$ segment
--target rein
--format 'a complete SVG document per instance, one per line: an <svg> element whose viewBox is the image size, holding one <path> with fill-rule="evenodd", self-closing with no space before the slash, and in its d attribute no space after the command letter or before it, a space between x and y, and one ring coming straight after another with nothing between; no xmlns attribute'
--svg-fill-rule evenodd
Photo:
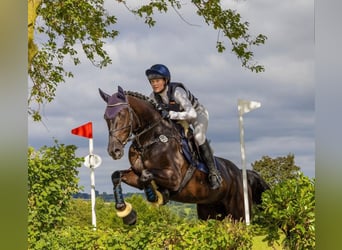
<svg viewBox="0 0 342 250"><path fill-rule="evenodd" d="M121 127L122 128L112 129L110 127L109 134L112 136L124 146L129 142L135 140L135 139L140 137L143 134L147 132L159 124L163 119L164 118L161 118L151 125L146 128L142 131L136 134L134 134L133 127L133 116L135 116L137 121L138 121L139 125L138 124L138 129L141 127L140 122L137 115L136 114L129 104L130 103L124 102L118 102L120 103L106 105L108 106L106 107L114 107L122 105L127 105L129 110L130 116L130 121L129 125ZM130 131L129 135L125 141L123 142L114 135L115 131L119 131L127 128L130 127ZM140 142L137 141L140 147Z"/></svg>
<svg viewBox="0 0 342 250"><path fill-rule="evenodd" d="M149 126L139 133L130 137L129 139L128 137L128 141L130 141L135 140L135 139L140 137L143 134L147 132L153 128L160 123L163 119L163 118L160 119L156 121L156 122ZM138 140L136 140L139 145L139 147L143 147L142 146Z"/></svg>

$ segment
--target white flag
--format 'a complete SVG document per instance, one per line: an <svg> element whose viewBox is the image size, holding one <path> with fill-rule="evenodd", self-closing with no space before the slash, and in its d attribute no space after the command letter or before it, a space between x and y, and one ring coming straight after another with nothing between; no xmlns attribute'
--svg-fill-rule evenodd
<svg viewBox="0 0 342 250"><path fill-rule="evenodd" d="M244 115L242 114L247 113L252 110L259 108L261 105L261 103L260 102L252 101L248 101L239 99L238 102L238 110L240 115Z"/></svg>

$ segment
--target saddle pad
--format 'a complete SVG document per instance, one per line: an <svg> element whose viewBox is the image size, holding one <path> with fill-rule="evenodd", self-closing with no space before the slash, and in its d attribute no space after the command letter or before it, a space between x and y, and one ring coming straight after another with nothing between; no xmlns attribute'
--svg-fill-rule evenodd
<svg viewBox="0 0 342 250"><path fill-rule="evenodd" d="M182 143L183 153L184 156L188 162L190 164L196 167L198 170L207 174L209 173L209 170L205 163L201 161L194 160L192 156L192 152L190 150L187 139L183 137L182 139ZM216 158L217 157L214 157L215 161L216 169L218 165L219 164Z"/></svg>

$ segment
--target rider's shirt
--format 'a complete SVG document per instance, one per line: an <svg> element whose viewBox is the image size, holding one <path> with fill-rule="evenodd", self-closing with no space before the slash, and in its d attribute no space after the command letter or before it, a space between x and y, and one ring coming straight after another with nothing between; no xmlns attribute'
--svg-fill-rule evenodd
<svg viewBox="0 0 342 250"><path fill-rule="evenodd" d="M190 121L197 118L197 113L195 109L190 101L187 96L187 94L185 90L179 87L178 86L175 90L174 95L175 102L180 105L180 111L172 111L172 109L169 113L170 117L170 119L179 120L188 120Z"/></svg>
<svg viewBox="0 0 342 250"><path fill-rule="evenodd" d="M197 98L192 95L191 92L186 89L183 84L179 83L174 83L172 82L168 84L163 92L158 94L151 93L150 97L159 103L162 102L167 108L169 111L170 119L177 120L186 120L190 122L197 118L197 113L201 111L204 107L198 102Z"/></svg>
<svg viewBox="0 0 342 250"><path fill-rule="evenodd" d="M156 95L153 91L149 97L159 103L162 101L162 103L167 105L170 110L169 113L170 119L175 120L185 120L192 124L194 128L195 139L200 146L205 142L209 116L208 112L204 106L200 104L196 98L187 90L180 86L175 87L173 95L168 91L170 86L168 84L164 91Z"/></svg>

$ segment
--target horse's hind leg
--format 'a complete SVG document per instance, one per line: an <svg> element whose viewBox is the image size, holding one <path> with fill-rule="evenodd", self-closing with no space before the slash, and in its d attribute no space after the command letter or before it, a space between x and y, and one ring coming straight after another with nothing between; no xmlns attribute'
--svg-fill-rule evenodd
<svg viewBox="0 0 342 250"><path fill-rule="evenodd" d="M119 171L114 171L111 177L113 185L113 189L115 202L115 207L117 211L117 215L123 219L124 224L129 225L135 225L137 216L135 211L130 203L124 201L121 184L121 172Z"/></svg>
<svg viewBox="0 0 342 250"><path fill-rule="evenodd" d="M269 186L256 171L252 170L247 170L248 183L251 189L252 193L252 200L254 204L258 204L257 205L262 203L262 193L267 190L271 188Z"/></svg>
<svg viewBox="0 0 342 250"><path fill-rule="evenodd" d="M223 204L219 203L217 204L197 204L197 214L199 219L203 220L214 219L219 220L223 220L227 215L227 213Z"/></svg>

